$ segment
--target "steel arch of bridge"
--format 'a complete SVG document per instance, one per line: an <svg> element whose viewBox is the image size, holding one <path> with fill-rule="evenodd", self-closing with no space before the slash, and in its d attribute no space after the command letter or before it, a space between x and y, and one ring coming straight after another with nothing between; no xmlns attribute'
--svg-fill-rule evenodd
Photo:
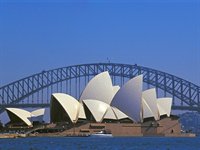
<svg viewBox="0 0 200 150"><path fill-rule="evenodd" d="M155 87L157 90L160 89L166 94L168 93L172 95L173 99L177 98L182 102L178 105L175 104L175 99L173 102L173 109L186 110L192 110L200 112L200 87L190 82L173 75L164 72L149 68L140 66L136 64L132 65L128 64L104 63L94 63L92 64L86 64L70 66L46 71L42 71L41 73L35 74L11 83L0 88L0 112L4 112L3 111L5 107L42 107L49 106L49 103L45 102L34 102L30 103L20 104L20 102L31 95L40 91L52 85L65 81L69 81L75 78L85 77L93 76L101 72L105 71L109 71L112 78L117 76L122 77L122 81L125 78L131 78L140 74L144 74L144 82L150 85Z"/></svg>

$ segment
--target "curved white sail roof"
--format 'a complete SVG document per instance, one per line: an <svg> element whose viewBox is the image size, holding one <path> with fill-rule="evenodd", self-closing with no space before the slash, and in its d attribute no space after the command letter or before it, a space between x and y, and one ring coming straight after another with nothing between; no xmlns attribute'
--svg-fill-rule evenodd
<svg viewBox="0 0 200 150"><path fill-rule="evenodd" d="M154 115L146 101L142 98L142 109L143 115L143 119L151 117L154 117Z"/></svg>
<svg viewBox="0 0 200 150"><path fill-rule="evenodd" d="M113 86L113 95L114 95L119 91L120 87L121 86L116 85L118 86Z"/></svg>
<svg viewBox="0 0 200 150"><path fill-rule="evenodd" d="M157 99L157 101L158 108L160 115L165 115L166 113L169 118L170 116L172 104L172 98L161 98Z"/></svg>
<svg viewBox="0 0 200 150"><path fill-rule="evenodd" d="M165 115L167 115L166 111L161 107L163 106L158 105L159 114L160 116Z"/></svg>
<svg viewBox="0 0 200 150"><path fill-rule="evenodd" d="M19 118L26 124L29 126L32 126L32 124L30 120L27 118L31 118L31 113L25 110L17 108L6 108L6 111L8 111L13 114L17 116Z"/></svg>
<svg viewBox="0 0 200 150"><path fill-rule="evenodd" d="M97 123L98 122L102 122L104 116L107 110L110 106L108 104L98 100L92 100L94 99L90 100L92 99L86 99L88 100L83 100L83 102L87 107L90 111Z"/></svg>
<svg viewBox="0 0 200 150"><path fill-rule="evenodd" d="M45 108L41 108L43 109L37 109L31 112L31 114L35 116L39 116L44 115L45 111Z"/></svg>
<svg viewBox="0 0 200 150"><path fill-rule="evenodd" d="M140 75L130 80L122 86L118 92L117 92L112 101L111 106L114 106L123 112L130 117L133 121L138 122L142 122L141 106L142 104L141 100L142 96L142 91L143 75Z"/></svg>
<svg viewBox="0 0 200 150"><path fill-rule="evenodd" d="M79 109L80 107L80 103L73 97L67 94L61 93L55 93L51 95L56 99L54 100L57 100L66 112L67 113L69 117L72 122L77 122L78 118Z"/></svg>
<svg viewBox="0 0 200 150"><path fill-rule="evenodd" d="M154 88L150 89L147 90L142 92L142 97L145 101L146 103L149 107L151 111L152 112L155 119L155 120L159 120L159 116L157 104L157 100L156 89ZM144 110L147 112L145 109Z"/></svg>
<svg viewBox="0 0 200 150"><path fill-rule="evenodd" d="M118 109L114 107L112 107L112 109L114 112L118 120L122 119L129 118L128 116Z"/></svg>
<svg viewBox="0 0 200 150"><path fill-rule="evenodd" d="M38 109L31 112L32 116L32 121L37 121L42 122L43 121L43 117L45 112L45 110L43 107L42 109Z"/></svg>
<svg viewBox="0 0 200 150"><path fill-rule="evenodd" d="M108 119L117 120L117 118L114 112L113 111L112 107L109 107L106 112L103 118L104 119Z"/></svg>
<svg viewBox="0 0 200 150"><path fill-rule="evenodd" d="M83 105L84 104L80 103L80 106L78 118L82 119L86 119L86 117Z"/></svg>
<svg viewBox="0 0 200 150"><path fill-rule="evenodd" d="M80 98L81 102L82 100L91 99L98 100L106 103L109 104L111 103L113 96L113 88L111 79L109 74L107 70L106 72L103 72L97 75L93 78L92 78L83 91L81 96Z"/></svg>

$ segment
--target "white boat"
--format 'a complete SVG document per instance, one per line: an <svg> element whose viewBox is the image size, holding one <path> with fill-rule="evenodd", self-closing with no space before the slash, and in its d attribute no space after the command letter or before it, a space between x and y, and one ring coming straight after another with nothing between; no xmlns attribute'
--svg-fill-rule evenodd
<svg viewBox="0 0 200 150"><path fill-rule="evenodd" d="M112 137L112 134L110 133L106 133L105 131L101 131L90 135L90 137Z"/></svg>

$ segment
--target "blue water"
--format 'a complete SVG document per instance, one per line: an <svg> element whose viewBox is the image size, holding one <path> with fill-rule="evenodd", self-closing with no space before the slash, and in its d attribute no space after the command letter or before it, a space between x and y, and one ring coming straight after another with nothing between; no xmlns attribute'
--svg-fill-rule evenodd
<svg viewBox="0 0 200 150"><path fill-rule="evenodd" d="M112 149L117 150L130 150L134 149L139 150L200 150L200 137L192 138L177 138L155 137L145 137L123 138L101 138L81 137L83 138L75 137L36 137L32 138L28 138L8 139L0 139L0 150L55 150L61 150L78 149L83 150L81 149L102 150L108 150Z"/></svg>

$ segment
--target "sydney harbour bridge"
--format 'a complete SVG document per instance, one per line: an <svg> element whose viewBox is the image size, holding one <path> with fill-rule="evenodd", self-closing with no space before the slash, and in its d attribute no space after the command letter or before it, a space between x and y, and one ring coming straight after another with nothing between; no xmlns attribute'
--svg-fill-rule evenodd
<svg viewBox="0 0 200 150"><path fill-rule="evenodd" d="M51 94L59 92L66 93L70 94L78 99L83 89L91 78L99 73L105 71L109 71L113 84L122 86L126 81L138 75L143 74L144 78L144 89L155 88L158 93L158 97L168 96L173 98L173 104L172 108L175 110L182 110L195 111L200 112L200 87L190 82L176 76L164 72L134 64L133 65L129 64L105 63L95 63L91 64L86 64L76 65L50 70L44 70L41 72L24 78L11 83L4 86L0 87L0 113L2 113L6 107L49 107Z"/></svg>

